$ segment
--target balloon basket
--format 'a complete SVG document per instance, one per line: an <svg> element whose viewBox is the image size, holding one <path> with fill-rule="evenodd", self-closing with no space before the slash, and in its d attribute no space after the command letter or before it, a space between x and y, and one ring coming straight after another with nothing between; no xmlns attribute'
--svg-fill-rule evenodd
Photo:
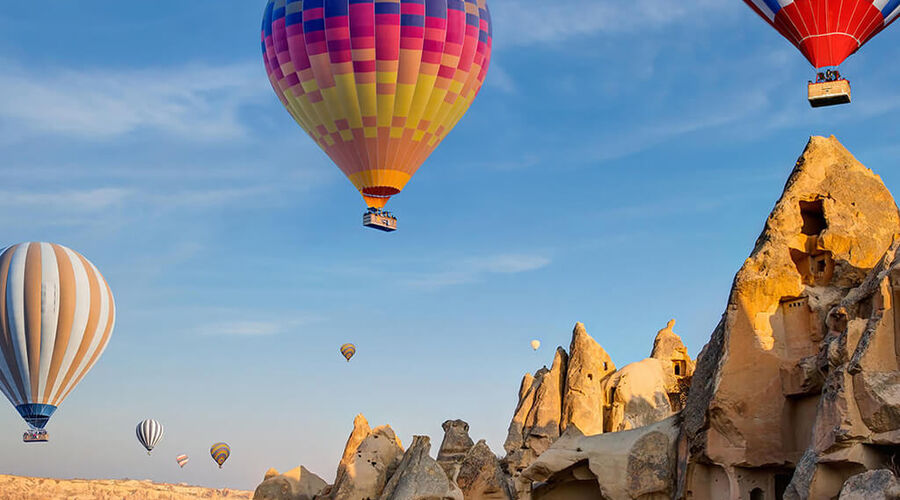
<svg viewBox="0 0 900 500"><path fill-rule="evenodd" d="M37 430L28 430L23 433L23 442L27 443L42 442L47 442L49 439L49 435L46 430L41 429Z"/></svg>
<svg viewBox="0 0 900 500"><path fill-rule="evenodd" d="M808 99L810 104L813 108L851 103L851 90L849 81L845 79L838 79L838 80L818 82L809 82L808 89Z"/></svg>
<svg viewBox="0 0 900 500"><path fill-rule="evenodd" d="M363 226L387 232L394 232L397 228L397 219L392 213L372 207L371 206L363 216Z"/></svg>

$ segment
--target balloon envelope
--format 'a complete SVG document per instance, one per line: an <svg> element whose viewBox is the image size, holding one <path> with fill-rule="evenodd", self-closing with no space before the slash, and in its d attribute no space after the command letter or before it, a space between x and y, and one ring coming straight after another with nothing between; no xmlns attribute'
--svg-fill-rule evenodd
<svg viewBox="0 0 900 500"><path fill-rule="evenodd" d="M164 430L162 424L155 420L151 419L147 419L137 424L136 429L136 435L138 440L141 444L148 452L148 455L163 436Z"/></svg>
<svg viewBox="0 0 900 500"><path fill-rule="evenodd" d="M900 13L900 0L743 0L758 14L798 48L814 67L837 66L874 36L894 21Z"/></svg>
<svg viewBox="0 0 900 500"><path fill-rule="evenodd" d="M218 464L220 469L224 463L230 455L230 448L227 444L223 442L219 442L212 445L210 449L210 454L213 460Z"/></svg>
<svg viewBox="0 0 900 500"><path fill-rule="evenodd" d="M356 351L356 347L353 343L348 343L341 346L340 351L348 362L354 355Z"/></svg>
<svg viewBox="0 0 900 500"><path fill-rule="evenodd" d="M294 119L321 147L361 193L369 206L381 208L391 196L400 192L422 163L461 118L482 86L489 65L492 41L492 26L486 0L268 0L262 23L262 47L265 66L273 89Z"/></svg>
<svg viewBox="0 0 900 500"><path fill-rule="evenodd" d="M541 344L542 343L538 340L532 340L530 343L531 346L533 350L538 350Z"/></svg>
<svg viewBox="0 0 900 500"><path fill-rule="evenodd" d="M185 454L181 454L176 457L176 461L181 468L183 468L189 460L189 457Z"/></svg>
<svg viewBox="0 0 900 500"><path fill-rule="evenodd" d="M30 426L42 430L56 409L98 360L111 336L115 319L115 303L109 287L97 268L81 255L61 245L42 242L27 242L8 247L0 252L0 389Z"/></svg>

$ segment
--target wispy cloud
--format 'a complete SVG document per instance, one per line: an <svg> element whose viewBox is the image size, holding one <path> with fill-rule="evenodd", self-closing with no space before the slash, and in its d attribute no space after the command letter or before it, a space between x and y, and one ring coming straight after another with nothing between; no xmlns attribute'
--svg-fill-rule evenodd
<svg viewBox="0 0 900 500"><path fill-rule="evenodd" d="M245 128L237 116L242 105L268 92L258 66L248 63L212 67L192 65L169 68L129 69L82 69L26 68L14 63L1 61L5 67L0 79L0 131L18 134L57 134L79 138L100 140L112 138L140 130L151 130L193 141L216 141L237 139L245 135Z"/></svg>
<svg viewBox="0 0 900 500"><path fill-rule="evenodd" d="M537 270L547 266L551 263L551 259L543 255L533 254L498 254L498 255L460 259L457 264L450 266L450 268L429 272L416 273L406 280L407 285L415 288L434 289L477 282L492 274L515 274Z"/></svg>

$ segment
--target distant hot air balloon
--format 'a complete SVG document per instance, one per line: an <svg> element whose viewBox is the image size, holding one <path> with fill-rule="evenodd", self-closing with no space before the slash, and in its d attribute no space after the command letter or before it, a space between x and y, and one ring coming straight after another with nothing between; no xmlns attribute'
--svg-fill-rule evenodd
<svg viewBox="0 0 900 500"><path fill-rule="evenodd" d="M218 464L219 468L222 468L223 463L227 460L230 455L230 448L227 444L223 442L218 442L220 443L213 444L210 449L210 454L214 461Z"/></svg>
<svg viewBox="0 0 900 500"><path fill-rule="evenodd" d="M341 354L345 357L345 359L349 362L354 355L356 351L356 346L351 343L347 343L342 345L340 349Z"/></svg>
<svg viewBox="0 0 900 500"><path fill-rule="evenodd" d="M181 454L176 457L176 461L181 468L183 468L189 461L189 457L185 454Z"/></svg>
<svg viewBox="0 0 900 500"><path fill-rule="evenodd" d="M530 342L530 344L533 350L538 350L541 344L541 342L540 341L535 339Z"/></svg>
<svg viewBox="0 0 900 500"><path fill-rule="evenodd" d="M7 247L0 252L0 371L0 389L30 426L22 438L27 442L47 441L48 437L44 428L56 409L97 361L104 350L112 334L115 317L114 299L109 287L97 268L81 255L63 246L50 243L28 242Z"/></svg>
<svg viewBox="0 0 900 500"><path fill-rule="evenodd" d="M147 419L136 425L136 435L138 440L147 451L148 455L150 455L153 449L162 437L164 432L163 426L158 421L151 419Z"/></svg>
<svg viewBox="0 0 900 500"><path fill-rule="evenodd" d="M817 73L816 82L810 82L808 94L810 104L814 107L850 103L850 86L848 81L842 77L836 67L873 37L895 20L900 12L900 0L744 0L751 8L795 46L817 70L823 68L835 68Z"/></svg>
<svg viewBox="0 0 900 500"><path fill-rule="evenodd" d="M491 56L492 26L486 0L268 0L262 24L262 48L265 67L276 94L297 123L323 149L360 192L370 209L364 216L364 225L387 231L396 230L396 218L381 210L390 197L400 192L424 161L463 116L483 84Z"/></svg>

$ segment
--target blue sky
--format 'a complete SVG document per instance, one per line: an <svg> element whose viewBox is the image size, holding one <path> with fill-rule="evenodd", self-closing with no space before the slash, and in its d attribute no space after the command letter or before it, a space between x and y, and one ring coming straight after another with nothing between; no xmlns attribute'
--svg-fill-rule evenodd
<svg viewBox="0 0 900 500"><path fill-rule="evenodd" d="M897 27L884 31L841 67L855 88L853 105L811 110L805 100L805 83L814 73L799 53L738 0L631 0L491 1L495 46L487 83L466 116L389 208L400 216L400 231L388 235L361 228L362 201L352 186L291 120L270 89L259 52L258 29L264 2L240 0L131 2L49 0L40 4L12 3L0 12L0 209L3 245L28 240L55 241L80 251L102 270L118 301L116 329L104 356L51 420L49 445L25 446L20 438L24 425L11 406L0 412L0 472L55 477L128 477L252 489L270 465L284 470L302 464L331 481L355 413L364 412L372 425L390 423L407 445L413 434L430 434L436 450L445 418L463 418L499 454L522 374L550 362L554 345L567 345L574 322L582 320L619 366L648 356L654 334L671 316L693 356L699 352L721 315L734 273L745 259L809 134L835 135L894 192L900 192L898 111L900 106ZM150 459L134 439L134 424L149 416L164 422L167 434ZM227 440L234 452L221 472L207 456L210 443ZM344 363L337 348L349 340L360 348L352 363ZM193 458L183 471L173 458L181 452ZM533 337L544 341L537 354L527 344Z"/></svg>

